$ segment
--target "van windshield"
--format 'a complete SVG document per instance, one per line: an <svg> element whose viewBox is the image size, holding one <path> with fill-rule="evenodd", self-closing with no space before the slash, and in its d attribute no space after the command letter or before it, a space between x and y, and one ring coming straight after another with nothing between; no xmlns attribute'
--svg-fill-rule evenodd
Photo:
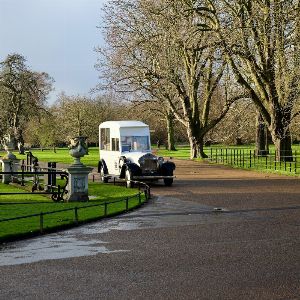
<svg viewBox="0 0 300 300"><path fill-rule="evenodd" d="M132 152L136 151L137 152L141 152L150 150L149 143L149 137L147 136L122 136L121 138L122 152L130 151Z"/></svg>

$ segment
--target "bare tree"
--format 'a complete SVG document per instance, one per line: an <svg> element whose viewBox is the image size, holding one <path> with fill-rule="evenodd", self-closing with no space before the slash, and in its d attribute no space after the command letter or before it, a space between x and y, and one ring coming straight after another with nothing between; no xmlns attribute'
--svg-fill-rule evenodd
<svg viewBox="0 0 300 300"><path fill-rule="evenodd" d="M191 158L206 157L203 148L204 137L225 115L234 100L244 96L236 93L233 98L226 90L223 74L226 68L226 63L222 54L219 50L211 46L215 44L207 33L196 31L194 13L188 10L189 6L183 1L179 0L170 1L128 0L110 1L110 3L106 8L106 23L105 30L107 43L110 47L104 51L99 49L105 59L100 62L99 66L104 78L108 79L110 86L118 91L145 94L152 96L155 101L159 100L162 106L167 107L167 111L171 111L175 118L185 126L191 147ZM223 101L218 101L218 114L213 116L209 113L217 93Z"/></svg>
<svg viewBox="0 0 300 300"><path fill-rule="evenodd" d="M122 105L114 101L113 95L106 95L94 97L80 96L81 95L71 96L64 94L66 93L61 93L52 108L52 113L60 127L60 132L59 134L64 141L68 142L71 137L83 135L88 137L88 143L98 143L98 127L100 123L112 119L116 119L125 114L122 114Z"/></svg>
<svg viewBox="0 0 300 300"><path fill-rule="evenodd" d="M244 99L246 100L241 100L234 103L222 121L209 133L207 137L208 141L213 143L230 144L236 144L253 143L255 140L255 120L257 113L254 105L250 99Z"/></svg>
<svg viewBox="0 0 300 300"><path fill-rule="evenodd" d="M277 159L292 159L290 125L292 121L299 113L292 110L299 99L300 83L300 1L296 0L279 1L275 0L239 0L235 1L219 0L204 0L202 1L190 1L191 9L197 12L199 29L208 31L218 39L220 49L226 53L228 61L238 82L250 93L251 97L268 128L270 132L277 151Z"/></svg>

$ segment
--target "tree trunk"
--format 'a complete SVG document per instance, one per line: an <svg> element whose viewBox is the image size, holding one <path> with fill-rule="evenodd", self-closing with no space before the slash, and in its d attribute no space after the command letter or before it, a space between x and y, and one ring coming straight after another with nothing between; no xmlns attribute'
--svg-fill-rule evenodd
<svg viewBox="0 0 300 300"><path fill-rule="evenodd" d="M167 150L171 151L175 151L176 150L175 146L174 131L174 115L170 112L166 114L167 132Z"/></svg>
<svg viewBox="0 0 300 300"><path fill-rule="evenodd" d="M200 138L198 144L199 142L199 155L201 158L205 158L209 157L205 154L204 149L204 138L202 137Z"/></svg>
<svg viewBox="0 0 300 300"><path fill-rule="evenodd" d="M205 158L209 157L204 153L204 137L200 135L197 131L197 127L193 128L189 127L187 131L190 145L190 159L199 158Z"/></svg>
<svg viewBox="0 0 300 300"><path fill-rule="evenodd" d="M272 135L274 144L275 146L275 150L276 160L281 161L293 161L292 147L292 143L291 139L290 132L287 132L284 137L277 137Z"/></svg>
<svg viewBox="0 0 300 300"><path fill-rule="evenodd" d="M256 155L261 156L265 156L269 153L268 134L268 130L266 125L261 114L259 113L258 112L256 123Z"/></svg>
<svg viewBox="0 0 300 300"><path fill-rule="evenodd" d="M190 150L190 159L193 159L198 157L198 151L199 149L196 143L194 138L192 137L190 138L189 136Z"/></svg>

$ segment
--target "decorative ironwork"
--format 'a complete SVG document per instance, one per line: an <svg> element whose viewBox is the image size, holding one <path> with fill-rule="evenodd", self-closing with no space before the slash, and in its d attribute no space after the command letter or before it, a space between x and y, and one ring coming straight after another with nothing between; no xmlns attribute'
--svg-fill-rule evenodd
<svg viewBox="0 0 300 300"><path fill-rule="evenodd" d="M13 169L12 163L9 172L0 172L0 175L8 174L17 178L18 175L21 175L21 181L18 180L18 182L21 186L25 186L25 175L33 175L33 181L31 191L27 192L26 193L51 195L52 200L56 202L63 201L65 200L64 197L68 192L67 189L69 178L68 173L62 170L51 168L41 168L36 165L30 166L30 170L26 164L25 166L24 159L21 166L21 171L16 173ZM61 179L66 181L61 185L56 185L56 180L52 180L57 176L55 175L60 175ZM45 183L43 187L39 177L42 175L47 175L47 180ZM21 194L19 193L10 192L8 193L0 193L1 194L12 195L17 194ZM45 191L43 191L45 186L47 187ZM26 194L25 193L21 193L22 194Z"/></svg>

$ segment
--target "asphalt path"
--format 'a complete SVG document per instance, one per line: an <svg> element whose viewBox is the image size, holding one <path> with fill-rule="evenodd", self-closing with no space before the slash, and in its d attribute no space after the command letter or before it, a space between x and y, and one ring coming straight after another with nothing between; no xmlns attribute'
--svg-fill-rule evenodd
<svg viewBox="0 0 300 300"><path fill-rule="evenodd" d="M176 179L172 187L165 187L159 184L152 186L153 197L148 204L133 212L115 218L78 227L74 229L5 245L0 248L0 299L300 299L300 183L298 178L272 175L232 169L225 167L190 161L176 161Z"/></svg>

